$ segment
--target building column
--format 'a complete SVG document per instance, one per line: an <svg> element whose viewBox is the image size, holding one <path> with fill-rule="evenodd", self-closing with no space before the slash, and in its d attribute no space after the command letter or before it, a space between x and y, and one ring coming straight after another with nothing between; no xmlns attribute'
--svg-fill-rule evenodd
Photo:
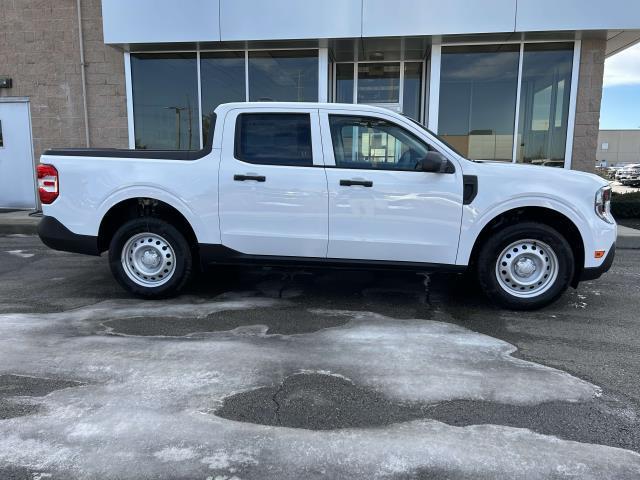
<svg viewBox="0 0 640 480"><path fill-rule="evenodd" d="M603 87L604 63L605 57L606 39L584 39L582 43L579 73L572 155L571 168L574 169L593 173L595 169L601 102Z"/></svg>

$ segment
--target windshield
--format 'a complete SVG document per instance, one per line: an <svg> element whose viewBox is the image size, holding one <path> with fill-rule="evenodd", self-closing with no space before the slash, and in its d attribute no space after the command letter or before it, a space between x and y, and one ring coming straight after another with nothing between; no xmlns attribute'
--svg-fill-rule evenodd
<svg viewBox="0 0 640 480"><path fill-rule="evenodd" d="M455 153L461 157L466 158L465 156L461 154L458 150L449 143L427 128L422 124L412 118L407 116L403 114L403 116L409 120L414 124L420 127L420 128L436 138L442 143ZM473 161L475 160L470 160Z"/></svg>

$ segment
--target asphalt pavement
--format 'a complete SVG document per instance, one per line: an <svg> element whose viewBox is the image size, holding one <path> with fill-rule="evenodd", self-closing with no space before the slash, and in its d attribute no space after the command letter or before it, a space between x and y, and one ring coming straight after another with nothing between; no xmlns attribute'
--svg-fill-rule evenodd
<svg viewBox="0 0 640 480"><path fill-rule="evenodd" d="M485 300L472 279L463 276L332 270L219 269L200 275L180 298L157 303L130 298L112 279L105 259L51 251L30 235L0 235L0 479L191 479L214 480L327 478L458 479L465 478L640 479L640 250L620 250L610 273L565 294L556 304L537 312L511 312L494 307Z"/></svg>

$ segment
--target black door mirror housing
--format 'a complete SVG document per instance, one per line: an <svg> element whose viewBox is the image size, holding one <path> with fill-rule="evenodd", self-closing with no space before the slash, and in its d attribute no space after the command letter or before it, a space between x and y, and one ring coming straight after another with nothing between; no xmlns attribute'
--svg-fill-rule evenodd
<svg viewBox="0 0 640 480"><path fill-rule="evenodd" d="M452 173L455 171L453 166L445 156L439 152L435 151L429 151L424 158L420 161L420 169L425 172L434 173Z"/></svg>

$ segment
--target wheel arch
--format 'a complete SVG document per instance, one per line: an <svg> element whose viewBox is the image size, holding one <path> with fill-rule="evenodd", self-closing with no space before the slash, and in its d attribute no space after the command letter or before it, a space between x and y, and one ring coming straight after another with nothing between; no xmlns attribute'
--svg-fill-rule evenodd
<svg viewBox="0 0 640 480"><path fill-rule="evenodd" d="M120 200L109 207L102 216L98 230L98 248L100 252L108 251L110 242L118 228L127 221L135 218L147 216L162 219L176 227L185 237L189 243L195 250L198 244L198 239L195 231L190 221L177 207L165 201L153 197L137 196Z"/></svg>
<svg viewBox="0 0 640 480"><path fill-rule="evenodd" d="M583 235L577 223L567 215L554 209L542 206L523 206L509 209L496 214L486 222L476 237L470 252L468 261L470 266L474 266L481 247L494 230L509 225L526 221L531 221L547 225L555 229L566 238L574 254L575 269L571 285L577 286L585 264L585 243Z"/></svg>

